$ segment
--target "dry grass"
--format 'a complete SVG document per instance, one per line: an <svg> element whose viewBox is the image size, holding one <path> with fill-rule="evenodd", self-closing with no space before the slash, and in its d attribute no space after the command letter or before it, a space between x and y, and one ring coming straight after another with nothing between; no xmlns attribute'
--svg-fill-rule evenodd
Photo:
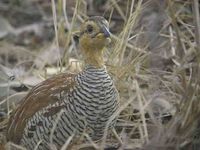
<svg viewBox="0 0 200 150"><path fill-rule="evenodd" d="M77 149L90 146L96 149L102 149L107 145L111 145L122 142L119 149L124 150L124 149L167 150L172 150L179 149L183 150L190 149L198 149L200 144L199 141L200 91L200 82L199 78L200 70L200 26L199 7L198 0L177 1L175 0L166 2L164 12L166 17L161 31L157 31L160 38L166 39L159 43L158 51L151 50L151 43L143 37L147 29L142 27L144 24L138 29L138 25L142 17L151 18L149 14L143 14L144 10L150 9L155 6L151 2L145 3L141 1L127 1L129 4L126 9L120 6L116 0L111 0L110 5L120 14L124 24L122 30L112 36L113 40L112 44L106 52L106 64L109 71L112 76L119 91L121 107L115 115L111 118L118 116L118 121L116 125L116 132L119 139L105 130L104 138L99 145L95 144L84 132L84 136L88 139L89 143L81 143L75 148ZM70 65L69 60L72 56L81 60L73 36L76 32L78 24L87 17L83 9L87 2L83 1L76 1L74 13L70 21L65 8L66 0L60 1L56 3L52 0L53 21L55 28L55 47L64 49L63 55L57 60L57 64L61 71L65 68L69 68ZM163 67L151 65L151 60L156 60L166 54L165 61L170 62ZM7 104L7 112L10 113L10 109L9 96L0 103L3 107L3 101ZM69 143L72 138L61 148L65 150ZM112 24L113 9L109 15ZM64 33L64 23L67 27L68 33ZM145 43L145 45L141 47L141 43ZM164 46L165 50L161 52ZM60 27L57 30L56 26Z"/></svg>

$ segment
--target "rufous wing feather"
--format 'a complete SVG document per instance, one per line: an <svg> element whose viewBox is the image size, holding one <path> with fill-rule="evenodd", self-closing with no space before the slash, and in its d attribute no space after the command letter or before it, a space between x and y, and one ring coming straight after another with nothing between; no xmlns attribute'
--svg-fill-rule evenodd
<svg viewBox="0 0 200 150"><path fill-rule="evenodd" d="M54 95L58 94L64 91L65 92L69 92L70 88L71 90L75 84L74 78L75 74L69 73L63 73L58 75L57 75L42 82L36 86L32 89L30 91L21 102L17 108L12 114L8 124L7 133L7 139L17 144L19 143L22 137L27 120L31 117L38 111L47 106L51 104L53 104L59 101L59 99L55 96ZM51 109L51 111L58 111L55 109Z"/></svg>

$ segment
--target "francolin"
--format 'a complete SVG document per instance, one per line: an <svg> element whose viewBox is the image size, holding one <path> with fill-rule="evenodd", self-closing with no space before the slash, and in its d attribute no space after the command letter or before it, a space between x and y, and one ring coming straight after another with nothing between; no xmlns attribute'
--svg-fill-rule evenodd
<svg viewBox="0 0 200 150"><path fill-rule="evenodd" d="M10 118L7 130L7 139L12 142L19 144L25 147L29 150L33 150L37 145L39 149L43 150L46 149L50 149L51 145L55 145L58 149L62 147L70 136L74 135L79 136L85 131L94 141L100 140L104 133L104 131L109 119L116 111L119 105L118 100L118 93L111 78L108 73L104 64L103 53L106 46L110 39L110 35L108 23L103 17L97 16L93 16L88 19L80 26L79 41L80 49L84 57L85 67L79 74L65 73L60 74L46 80L32 88L22 101L21 103L13 113ZM109 128L113 128L116 119L110 123Z"/></svg>

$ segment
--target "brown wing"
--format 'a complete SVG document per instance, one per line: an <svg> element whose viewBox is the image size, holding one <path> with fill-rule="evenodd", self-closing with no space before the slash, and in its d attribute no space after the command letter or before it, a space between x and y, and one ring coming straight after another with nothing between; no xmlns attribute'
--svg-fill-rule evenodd
<svg viewBox="0 0 200 150"><path fill-rule="evenodd" d="M33 88L22 101L20 105L17 108L12 114L13 114L10 118L8 125L7 132L7 139L17 144L19 144L20 140L22 137L24 129L26 125L26 121L31 117L38 111L43 108L49 105L59 101L59 99L54 97L52 93L57 94L61 93L63 91L69 91L75 84L74 78L75 74L63 73L62 74L55 76L44 81Z"/></svg>

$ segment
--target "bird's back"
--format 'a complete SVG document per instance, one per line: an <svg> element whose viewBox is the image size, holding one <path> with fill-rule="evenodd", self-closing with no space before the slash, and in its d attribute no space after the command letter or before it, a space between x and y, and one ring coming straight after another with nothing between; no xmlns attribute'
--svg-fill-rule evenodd
<svg viewBox="0 0 200 150"><path fill-rule="evenodd" d="M48 144L44 143L51 143L55 145L60 148L66 141L70 136L75 134L79 135L85 130L93 140L97 140L101 138L104 132L104 129L110 116L115 112L118 106L118 94L114 86L112 81L105 68L96 69L96 68L89 66L82 72L74 77L74 85L71 89L66 92L64 91L56 93L52 96L59 100L52 104L50 104L36 112L33 116L27 119L26 123L20 144L24 145L27 149L33 149L41 141L39 148L44 149L48 149Z"/></svg>
<svg viewBox="0 0 200 150"><path fill-rule="evenodd" d="M48 106L57 103L55 102L60 102L56 95L63 92L63 91L67 92L68 91L75 85L75 81L74 80L75 74L67 73L62 73L46 80L37 85L33 88L30 91L21 102L16 109L12 113L9 120L7 128L7 139L17 144L19 144L21 139L24 132L24 129L27 124L27 121L31 118L39 111Z"/></svg>

